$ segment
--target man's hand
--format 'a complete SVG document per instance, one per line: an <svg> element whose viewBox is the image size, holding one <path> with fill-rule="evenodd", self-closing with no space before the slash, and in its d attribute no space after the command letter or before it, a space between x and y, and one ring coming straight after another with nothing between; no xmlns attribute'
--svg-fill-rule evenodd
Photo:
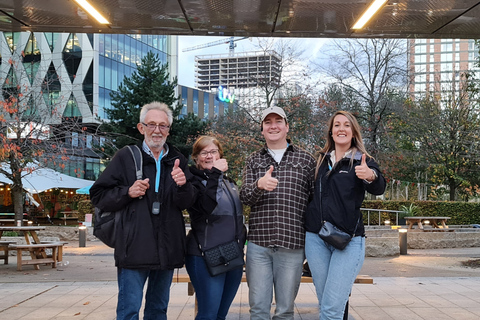
<svg viewBox="0 0 480 320"><path fill-rule="evenodd" d="M129 188L128 195L132 198L136 198L141 197L145 195L146 191L149 187L149 179L147 178L143 180L136 180L134 184Z"/></svg>
<svg viewBox="0 0 480 320"><path fill-rule="evenodd" d="M178 159L176 159L172 170L171 175L177 186L181 186L185 184L186 182L186 178L184 173L182 169L180 167L179 169L180 160Z"/></svg>
<svg viewBox="0 0 480 320"><path fill-rule="evenodd" d="M359 179L366 180L371 182L371 181L375 180L376 177L372 169L369 168L366 163L366 156L364 153L362 156L361 164L355 167L355 171L356 175Z"/></svg>
<svg viewBox="0 0 480 320"><path fill-rule="evenodd" d="M268 191L272 191L276 188L278 184L278 180L277 179L272 177L272 173L274 169L275 168L272 165L263 177L258 180L257 185L259 189L262 189Z"/></svg>
<svg viewBox="0 0 480 320"><path fill-rule="evenodd" d="M226 159L219 159L214 161L213 166L214 167L223 172L226 172L228 169L228 164Z"/></svg>

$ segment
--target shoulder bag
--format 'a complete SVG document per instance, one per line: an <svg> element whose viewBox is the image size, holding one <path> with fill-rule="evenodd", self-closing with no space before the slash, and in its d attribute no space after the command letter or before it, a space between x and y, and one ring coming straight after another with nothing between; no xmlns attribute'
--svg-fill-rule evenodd
<svg viewBox="0 0 480 320"><path fill-rule="evenodd" d="M95 206L94 221L94 228L93 233L95 237L96 237L108 246L115 249L116 236L117 230L119 226L121 220L121 216L124 215L128 207L127 205L126 207L121 209L117 211L104 211L96 207ZM131 146L127 146L127 147L131 153L134 160L136 172L136 176L137 180L142 179L143 161L140 149L137 145Z"/></svg>
<svg viewBox="0 0 480 320"><path fill-rule="evenodd" d="M353 237L358 226L360 219L358 220L353 234L346 233L335 226L335 225L328 221L323 220L323 214L321 202L322 197L321 193L322 189L321 177L320 178L320 210L321 220L323 224L318 234L320 238L337 249L342 250L347 246Z"/></svg>
<svg viewBox="0 0 480 320"><path fill-rule="evenodd" d="M193 234L204 259L208 272L212 277L229 271L238 268L243 267L244 263L244 254L240 247L239 240L235 233L235 240L224 243L204 251L201 245L194 230L192 229ZM223 181L226 187L227 192L226 193L234 205L236 205L231 192L231 187L227 182ZM234 221L235 231L237 228L236 208L234 211Z"/></svg>

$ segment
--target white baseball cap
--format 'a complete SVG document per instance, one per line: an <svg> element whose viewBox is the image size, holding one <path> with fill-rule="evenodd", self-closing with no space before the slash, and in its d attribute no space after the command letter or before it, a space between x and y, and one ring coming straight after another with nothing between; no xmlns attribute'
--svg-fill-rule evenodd
<svg viewBox="0 0 480 320"><path fill-rule="evenodd" d="M286 120L287 120L286 114L282 108L276 106L270 107L264 110L263 109L261 121L262 123L264 120L269 114L274 113L279 115Z"/></svg>

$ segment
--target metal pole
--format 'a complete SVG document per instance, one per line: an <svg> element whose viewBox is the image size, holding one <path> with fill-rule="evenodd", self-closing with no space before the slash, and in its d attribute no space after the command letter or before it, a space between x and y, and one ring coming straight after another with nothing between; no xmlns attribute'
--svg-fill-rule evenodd
<svg viewBox="0 0 480 320"><path fill-rule="evenodd" d="M86 247L86 234L87 230L86 226L80 226L79 229L79 247Z"/></svg>
<svg viewBox="0 0 480 320"><path fill-rule="evenodd" d="M399 239L400 255L407 255L407 229L399 229Z"/></svg>

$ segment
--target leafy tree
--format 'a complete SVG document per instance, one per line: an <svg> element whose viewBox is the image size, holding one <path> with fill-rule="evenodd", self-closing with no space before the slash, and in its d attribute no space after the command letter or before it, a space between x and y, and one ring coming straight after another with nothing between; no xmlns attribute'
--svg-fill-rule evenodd
<svg viewBox="0 0 480 320"><path fill-rule="evenodd" d="M188 158L191 155L193 143L198 136L203 135L208 131L209 126L210 122L201 119L196 116L192 113L188 113L187 116L178 118L174 121L168 139L168 141L179 149L182 154ZM181 105L175 109L177 110L181 110Z"/></svg>
<svg viewBox="0 0 480 320"><path fill-rule="evenodd" d="M103 128L113 136L116 148L121 148L126 145L134 143L143 138L137 129L137 125L141 108L144 105L154 101L163 102L172 107L178 100L175 96L175 88L177 84L177 79L169 80L168 64L163 64L156 53L149 52L142 60L136 71L129 77L125 76L117 91L111 93L112 108L106 110L107 117L109 121L104 123Z"/></svg>
<svg viewBox="0 0 480 320"><path fill-rule="evenodd" d="M478 89L474 86L469 74L464 74L458 89L453 85L448 88L444 86L441 94L427 93L425 97L407 109L409 122L405 124L405 134L409 137L411 146L414 146L417 153L417 157L427 164L433 184L441 185L447 185L449 190L449 197L451 201L455 200L458 193L463 194L463 198L468 197L469 192L478 188L478 168L480 164L480 145L478 140L480 129L480 119Z"/></svg>
<svg viewBox="0 0 480 320"><path fill-rule="evenodd" d="M142 59L142 63L138 66L136 71L129 77L125 76L117 91L111 93L112 105L112 109L106 110L107 115L109 122L104 122L104 129L111 136L114 141L116 149L121 148L126 145L135 143L143 138L137 128L140 111L142 106L151 102L156 101L162 102L172 107L175 119L170 130L170 135L167 141L178 147L183 154L188 157L191 152L192 141L197 136L204 133L207 127L208 123L203 121L192 114L188 114L185 118L178 118L182 106L178 103L179 98L175 96L175 88L177 84L177 80L176 76L171 82L169 79L168 64L162 64L157 54L150 52ZM109 154L113 154L116 150L109 150Z"/></svg>

